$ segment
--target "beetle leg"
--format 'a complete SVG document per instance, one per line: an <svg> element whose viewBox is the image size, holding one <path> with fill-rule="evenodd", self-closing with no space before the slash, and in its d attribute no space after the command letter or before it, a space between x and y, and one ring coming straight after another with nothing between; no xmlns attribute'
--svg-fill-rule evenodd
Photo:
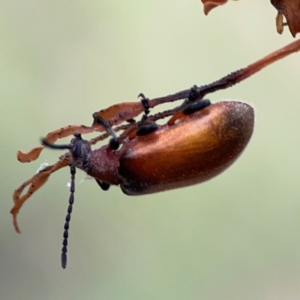
<svg viewBox="0 0 300 300"><path fill-rule="evenodd" d="M207 107L211 105L211 104L210 100L209 100L203 99L205 100L200 100L192 103L186 106L181 110L173 115L171 119L168 121L168 125L173 125L176 121L177 120L186 116L187 115L194 113Z"/></svg>
<svg viewBox="0 0 300 300"><path fill-rule="evenodd" d="M289 44L284 47L273 52L259 60L251 64L246 67L231 73L214 82L210 84L201 86L196 89L194 95L193 100L202 99L206 94L231 87L236 84L244 80L253 75L274 62L283 58L287 56L292 53L296 52L300 50L300 39Z"/></svg>
<svg viewBox="0 0 300 300"><path fill-rule="evenodd" d="M195 95L193 98L194 101L198 99L203 99L204 96L210 93L220 90L228 88L246 79L275 62L282 59L287 56L293 53L300 51L300 40L297 40L273 52L259 60L251 64L246 67L231 73L214 82L210 84L197 87ZM191 90L184 90L173 94L162 97L149 100L150 104L150 108L153 108L154 106L168 102L171 102L187 98L189 97Z"/></svg>
<svg viewBox="0 0 300 300"><path fill-rule="evenodd" d="M136 132L136 135L140 136L147 135L153 132L158 129L158 125L154 122L149 122L145 121L145 122L141 124L138 128Z"/></svg>
<svg viewBox="0 0 300 300"><path fill-rule="evenodd" d="M120 145L122 143L125 138L129 135L129 133L136 129L136 122L132 122L134 123L124 124L114 128L114 132L123 131L120 135L119 138ZM89 140L89 144L91 145L95 145L96 143L105 139L110 135L107 132Z"/></svg>
<svg viewBox="0 0 300 300"><path fill-rule="evenodd" d="M211 104L210 100L207 100L206 99L198 101L186 106L182 111L184 115L192 114L193 113L200 110L204 109L206 107L210 106Z"/></svg>
<svg viewBox="0 0 300 300"><path fill-rule="evenodd" d="M138 98L141 98L141 104L143 105L144 109L144 114L147 116L148 115L150 111L149 108L150 110L150 105L149 98L145 97L146 96L142 93L141 92L138 96Z"/></svg>
<svg viewBox="0 0 300 300"><path fill-rule="evenodd" d="M150 121L148 118L148 115L150 111L150 100L142 93L141 93L137 96L140 97L141 97L141 104L143 105L144 109L144 113L142 116L141 120L137 125L138 127L136 131L131 133L130 135L130 139L132 139L137 135L141 136L149 134L156 130L157 130L158 126L154 121Z"/></svg>
<svg viewBox="0 0 300 300"><path fill-rule="evenodd" d="M197 92L198 88L197 85L192 85L194 86L190 89L188 99L189 102L195 101L197 98Z"/></svg>
<svg viewBox="0 0 300 300"><path fill-rule="evenodd" d="M107 191L109 188L110 186L111 185L107 183L97 179L95 179L97 183L101 188L102 190Z"/></svg>
<svg viewBox="0 0 300 300"><path fill-rule="evenodd" d="M250 72L256 73L258 70L254 69L252 65L250 65L244 69L241 69L231 73L216 81L210 84L201 86L199 87L195 86L190 90L189 99L188 101L190 102L203 99L203 97L207 94L224 89L225 89L234 85L247 78L252 75Z"/></svg>
<svg viewBox="0 0 300 300"><path fill-rule="evenodd" d="M149 134L157 130L158 129L158 125L156 124L154 120L150 120L146 115L143 115L142 119L137 125L137 129L135 130L130 129L126 132L128 132L129 139L132 139L136 137L137 136L144 136Z"/></svg>
<svg viewBox="0 0 300 300"><path fill-rule="evenodd" d="M109 142L111 149L116 150L119 148L120 143L118 138L116 134L109 123L101 117L95 113L96 114L93 114L94 119L94 123L97 123L102 125L105 129L108 134L112 137Z"/></svg>

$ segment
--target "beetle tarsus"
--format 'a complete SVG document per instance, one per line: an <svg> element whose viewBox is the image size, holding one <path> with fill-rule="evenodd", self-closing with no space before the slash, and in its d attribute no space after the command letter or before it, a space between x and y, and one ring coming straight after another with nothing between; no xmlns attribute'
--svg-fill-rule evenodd
<svg viewBox="0 0 300 300"><path fill-rule="evenodd" d="M146 122L142 124L141 125L136 132L136 133L138 136L142 136L147 135L157 130L158 129L158 125L154 122Z"/></svg>
<svg viewBox="0 0 300 300"><path fill-rule="evenodd" d="M144 98L141 101L145 109L145 113L143 114L141 119L139 123L138 121L138 127L136 133L136 135L143 136L143 135L147 135L157 130L158 126L154 121L149 121L147 115L149 112L149 99L147 98L142 94L138 95Z"/></svg>
<svg viewBox="0 0 300 300"><path fill-rule="evenodd" d="M183 113L186 115L188 115L203 109L206 107L210 106L211 104L210 100L205 100L207 99L203 100L197 101L189 105L185 108L183 109Z"/></svg>
<svg viewBox="0 0 300 300"><path fill-rule="evenodd" d="M96 179L97 184L100 186L102 190L107 191L109 189L110 185L110 184L107 183L100 180Z"/></svg>
<svg viewBox="0 0 300 300"><path fill-rule="evenodd" d="M141 102L144 107L144 111L145 115L148 115L150 111L150 109L149 98L148 98L142 93L141 92L138 96L138 98L142 98L141 101Z"/></svg>
<svg viewBox="0 0 300 300"><path fill-rule="evenodd" d="M198 89L197 85L195 85L190 89L188 99L189 102L193 102L193 101L197 100L198 96Z"/></svg>
<svg viewBox="0 0 300 300"><path fill-rule="evenodd" d="M226 89L233 86L243 80L246 75L246 78L251 75L247 75L246 68L245 69L241 69L233 72L227 75L216 81L206 85L204 85L198 88L197 95L198 99L202 99L205 95L221 90Z"/></svg>
<svg viewBox="0 0 300 300"><path fill-rule="evenodd" d="M112 136L112 137L109 142L109 144L112 150L116 150L118 149L120 144L119 139L109 123L105 120L99 116L95 114L93 116L96 122L102 125L105 129L108 134Z"/></svg>

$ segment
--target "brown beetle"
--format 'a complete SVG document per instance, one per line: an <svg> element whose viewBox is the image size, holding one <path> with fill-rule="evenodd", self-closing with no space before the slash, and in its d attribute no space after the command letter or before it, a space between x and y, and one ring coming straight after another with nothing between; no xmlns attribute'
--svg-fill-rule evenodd
<svg viewBox="0 0 300 300"><path fill-rule="evenodd" d="M142 101L117 104L93 114L94 121L92 126L76 125L70 125L50 133L42 140L42 146L38 146L27 153L18 151L18 159L22 162L28 162L37 159L44 146L56 149L68 149L69 153L64 154L56 164L47 167L22 184L15 192L13 198L15 204L11 211L16 232L20 232L17 223L16 216L24 202L47 181L50 174L63 167L69 165L71 169L71 192L66 220L62 253L62 267L66 267L66 259L68 231L74 197L74 183L76 167L85 171L88 175L92 176L103 190L107 190L110 185L119 185L124 193L130 195L140 195L158 192L187 186L203 182L219 174L231 165L243 151L250 139L253 131L254 121L254 111L252 107L244 103L230 101L211 104L209 100L203 100L204 96L215 91L227 88L247 78L268 65L292 53L300 50L300 39L276 51L243 69L232 73L208 85L193 88L168 96L149 100L141 93ZM149 109L163 103L176 101L186 99L179 107L149 116ZM81 134L89 133L94 131L107 132L89 141L82 139ZM69 145L53 145L56 140L74 134L74 137ZM108 137L112 137L107 145L95 150L90 149L92 145ZM164 125L157 125L154 121L172 116ZM137 122L133 119L144 112L141 121ZM26 193L22 195L23 189L29 185ZM123 131L118 137L116 131ZM127 124L119 125L126 120Z"/></svg>
<svg viewBox="0 0 300 300"><path fill-rule="evenodd" d="M72 157L71 161L74 166L81 169L101 183L108 185L119 185L124 193L130 195L139 195L153 193L200 183L219 174L235 161L247 144L252 134L254 125L254 109L247 104L239 102L220 102L211 105L208 100L201 100L200 104L206 106L186 115L187 108L183 110L182 117L175 121L174 117L169 120L167 124L156 126L153 131L144 135L138 134L142 127L139 128L134 137L130 135L125 138L120 149L115 149L109 144L93 151L90 146L88 141L82 139L80 134L76 134L70 145L60 146L53 146L44 141L44 145L62 149L70 149Z"/></svg>
<svg viewBox="0 0 300 300"><path fill-rule="evenodd" d="M253 132L254 120L254 111L252 107L246 104L238 102L219 102L187 115L173 123L172 119L166 124L158 127L154 132L141 136L137 136L133 139L128 138L123 141L122 148L117 151L111 151L109 146L105 146L90 153L86 166L83 170L91 176L111 184L119 185L124 193L130 195L139 195L158 192L187 186L205 181L219 174L235 161L247 144ZM101 168L97 162L101 162Z"/></svg>

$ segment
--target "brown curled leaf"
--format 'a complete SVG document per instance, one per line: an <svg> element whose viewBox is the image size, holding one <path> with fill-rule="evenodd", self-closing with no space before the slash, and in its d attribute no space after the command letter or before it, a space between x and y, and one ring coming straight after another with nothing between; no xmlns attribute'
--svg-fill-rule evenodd
<svg viewBox="0 0 300 300"><path fill-rule="evenodd" d="M135 117L143 112L144 108L141 102L125 102L118 104L114 105L106 109L99 111L94 114L108 121L111 126L117 125L127 120ZM78 125L69 125L49 133L46 135L45 140L49 143L53 144L59 139L67 137L77 132L83 134L91 133L96 131L101 132L105 131L105 128L94 120L92 126ZM38 158L44 147L41 145L34 148L27 152L21 151L19 150L17 154L17 159L22 163L34 161ZM153 102L149 102L151 108L152 103L155 106L154 102Z"/></svg>
<svg viewBox="0 0 300 300"><path fill-rule="evenodd" d="M204 14L206 15L214 8L224 4L227 3L228 0L201 0L202 4L203 2L204 8Z"/></svg>
<svg viewBox="0 0 300 300"><path fill-rule="evenodd" d="M285 18L288 26L291 33L294 38L299 31L300 33L300 0L271 0L271 4L277 9L278 13L278 14L276 18L276 22L277 32L281 34L283 31L283 26L286 25L283 21L283 15Z"/></svg>
<svg viewBox="0 0 300 300"><path fill-rule="evenodd" d="M17 153L17 158L20 162L24 163L26 162L30 162L36 160L39 156L44 147L44 146L41 145L34 148L27 152L24 152L20 150Z"/></svg>
<svg viewBox="0 0 300 300"><path fill-rule="evenodd" d="M59 139L72 135L76 132L78 132L82 134L90 133L96 131L104 131L104 128L98 125L98 127L94 126L90 127L83 125L68 125L52 132L48 133L45 138L48 143L54 143ZM41 145L36 147L35 147L29 151L25 152L20 150L17 153L17 158L21 163L30 162L36 160L39 156L41 152L44 148L45 147Z"/></svg>
<svg viewBox="0 0 300 300"><path fill-rule="evenodd" d="M13 217L13 222L16 232L21 233L17 223L17 215L20 209L26 200L41 187L45 184L51 174L56 171L70 164L70 158L69 154L66 154L61 157L59 161L53 165L47 167L36 174L28 180L23 183L18 189L16 189L13 195L14 207L10 210ZM27 191L23 196L22 193L27 186L29 186Z"/></svg>

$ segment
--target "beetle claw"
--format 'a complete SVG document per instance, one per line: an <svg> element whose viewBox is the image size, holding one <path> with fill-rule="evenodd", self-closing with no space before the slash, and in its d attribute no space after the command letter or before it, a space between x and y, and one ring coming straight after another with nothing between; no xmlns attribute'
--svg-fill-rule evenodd
<svg viewBox="0 0 300 300"><path fill-rule="evenodd" d="M136 97L140 98L144 98L142 99L146 98L144 94L142 93L138 93L140 94Z"/></svg>
<svg viewBox="0 0 300 300"><path fill-rule="evenodd" d="M198 95L198 89L197 85L193 85L193 86L190 90L188 98L189 103L190 102L192 102L196 100Z"/></svg>
<svg viewBox="0 0 300 300"><path fill-rule="evenodd" d="M150 111L149 108L150 110L149 98L148 98L142 93L141 92L138 96L138 98L142 98L141 101L142 104L144 108L144 111L145 115L148 115Z"/></svg>

